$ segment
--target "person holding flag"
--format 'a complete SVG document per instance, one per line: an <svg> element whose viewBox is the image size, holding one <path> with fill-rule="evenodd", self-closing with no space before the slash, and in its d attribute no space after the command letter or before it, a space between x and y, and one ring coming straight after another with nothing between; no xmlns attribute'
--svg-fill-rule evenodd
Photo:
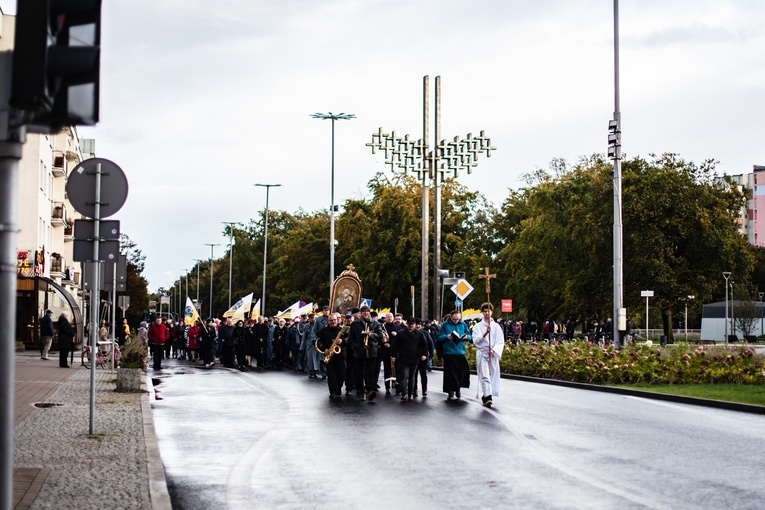
<svg viewBox="0 0 765 510"><path fill-rule="evenodd" d="M489 407L493 404L492 397L499 395L500 367L499 363L504 347L504 336L501 326L492 319L493 305L487 302L481 305L482 320L475 325L472 332L472 341L476 349L476 371L483 392L482 401L484 406Z"/></svg>

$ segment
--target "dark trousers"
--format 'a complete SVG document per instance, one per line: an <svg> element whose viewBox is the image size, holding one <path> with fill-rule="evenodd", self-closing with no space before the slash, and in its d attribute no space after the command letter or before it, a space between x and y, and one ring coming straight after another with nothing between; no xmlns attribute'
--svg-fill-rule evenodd
<svg viewBox="0 0 765 510"><path fill-rule="evenodd" d="M403 395L411 397L414 393L414 386L417 368L417 364L405 363L398 363L397 366L398 374L397 372L400 387Z"/></svg>
<svg viewBox="0 0 765 510"><path fill-rule="evenodd" d="M377 358L354 358L355 372L355 387L358 394L371 391L376 390L377 380Z"/></svg>
<svg viewBox="0 0 765 510"><path fill-rule="evenodd" d="M201 346L203 356L203 360L206 366L207 365L214 362L215 356L216 343L211 341L205 340Z"/></svg>
<svg viewBox="0 0 765 510"><path fill-rule="evenodd" d="M331 360L327 367L326 365L328 386L330 395L335 395L340 396L342 393L342 388L346 371L346 363L344 359L340 358Z"/></svg>
<svg viewBox="0 0 765 510"><path fill-rule="evenodd" d="M152 354L153 358L153 368L156 370L161 369L161 363L163 355L164 349L164 345L150 344Z"/></svg>
<svg viewBox="0 0 765 510"><path fill-rule="evenodd" d="M428 361L427 359L424 361L418 361L415 374L413 378L414 380L414 391L416 395L418 387L417 375L419 375L420 380L422 388L423 394L427 393L428 381L428 377L427 373L428 367Z"/></svg>
<svg viewBox="0 0 765 510"><path fill-rule="evenodd" d="M244 342L241 342L235 346L236 355L237 361L237 366L240 368L246 367L248 364L246 353L247 347Z"/></svg>
<svg viewBox="0 0 765 510"><path fill-rule="evenodd" d="M388 390L390 389L390 381L388 380L391 376L391 360L389 354L388 356L377 357L377 373L379 378L379 370L380 364L382 364L385 389Z"/></svg>
<svg viewBox="0 0 765 510"><path fill-rule="evenodd" d="M234 349L233 340L229 339L223 343L222 362L224 366L230 368L234 367Z"/></svg>
<svg viewBox="0 0 765 510"><path fill-rule="evenodd" d="M59 351L59 366L62 367L69 367L67 358L68 358L70 350L69 348L61 347ZM92 362L95 362L95 356L93 356Z"/></svg>
<svg viewBox="0 0 765 510"><path fill-rule="evenodd" d="M257 362L258 368L264 368L266 363L267 346L265 341L261 341L263 342L258 342L257 353Z"/></svg>
<svg viewBox="0 0 765 510"><path fill-rule="evenodd" d="M349 348L346 360L346 371L345 380L346 392L350 392L354 391L355 387L355 366L356 360Z"/></svg>

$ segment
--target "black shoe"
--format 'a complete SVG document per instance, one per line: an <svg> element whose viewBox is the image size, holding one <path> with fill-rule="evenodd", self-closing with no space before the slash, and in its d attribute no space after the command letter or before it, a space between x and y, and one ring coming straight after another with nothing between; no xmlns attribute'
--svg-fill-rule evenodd
<svg viewBox="0 0 765 510"><path fill-rule="evenodd" d="M456 398L459 399L461 398L461 394L459 390L458 389L455 393Z"/></svg>
<svg viewBox="0 0 765 510"><path fill-rule="evenodd" d="M371 401L375 399L377 394L375 390L373 390L369 392L368 396L368 400Z"/></svg>
<svg viewBox="0 0 765 510"><path fill-rule="evenodd" d="M450 392L452 391L448 392L447 401L451 401L454 400L454 392Z"/></svg>
<svg viewBox="0 0 765 510"><path fill-rule="evenodd" d="M391 393L390 389L386 389L386 395L391 395Z"/></svg>

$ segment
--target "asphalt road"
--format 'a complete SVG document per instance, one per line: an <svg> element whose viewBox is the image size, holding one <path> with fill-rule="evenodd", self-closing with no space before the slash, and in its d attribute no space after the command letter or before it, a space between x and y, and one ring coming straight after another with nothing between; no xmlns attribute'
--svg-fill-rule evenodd
<svg viewBox="0 0 765 510"><path fill-rule="evenodd" d="M302 508L343 509L475 508L586 509L666 508L757 509L765 508L765 416L740 413L504 379L493 409L483 408L476 397L476 376L460 402L447 403L441 390L441 373L431 372L428 398L407 402L381 394L374 402L359 402L354 396L331 402L325 381L290 372L245 373L214 367L210 370L171 360L153 376L158 399L152 403L155 424L174 509Z"/></svg>

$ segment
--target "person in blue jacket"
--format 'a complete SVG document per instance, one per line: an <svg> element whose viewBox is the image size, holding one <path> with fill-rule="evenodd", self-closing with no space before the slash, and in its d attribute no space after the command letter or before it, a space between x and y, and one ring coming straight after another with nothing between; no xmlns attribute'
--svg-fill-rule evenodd
<svg viewBox="0 0 765 510"><path fill-rule="evenodd" d="M470 379L469 367L465 355L465 342L471 338L471 333L466 323L461 320L461 314L459 310L452 310L449 319L442 324L439 330L437 340L443 347L443 390L448 396L447 401L461 398L460 388L469 388Z"/></svg>

